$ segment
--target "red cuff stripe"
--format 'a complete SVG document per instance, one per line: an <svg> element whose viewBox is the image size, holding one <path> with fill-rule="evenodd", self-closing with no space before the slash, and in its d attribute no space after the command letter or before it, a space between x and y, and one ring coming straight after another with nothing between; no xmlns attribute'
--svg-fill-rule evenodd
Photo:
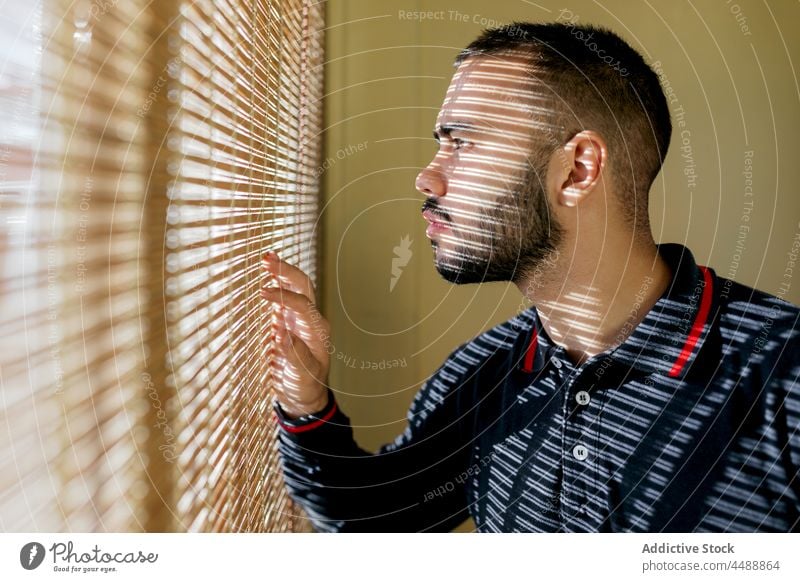
<svg viewBox="0 0 800 582"><path fill-rule="evenodd" d="M705 266L699 266L704 276L704 287L699 310L688 337L681 352L669 373L669 377L677 377L683 369L699 339L699 337L707 320L710 309L712 296L712 282L710 272Z"/></svg>
<svg viewBox="0 0 800 582"><path fill-rule="evenodd" d="M311 430L320 426L331 418L335 413L337 409L337 403L334 401L332 409L321 418L316 420L313 422L299 426L290 426L283 423L276 412L275 416L278 422L287 432L294 433L299 433Z"/></svg>
<svg viewBox="0 0 800 582"><path fill-rule="evenodd" d="M538 345L538 332L534 327L532 337L526 352L522 370L526 373L531 373L533 370L533 364L535 356L537 351Z"/></svg>

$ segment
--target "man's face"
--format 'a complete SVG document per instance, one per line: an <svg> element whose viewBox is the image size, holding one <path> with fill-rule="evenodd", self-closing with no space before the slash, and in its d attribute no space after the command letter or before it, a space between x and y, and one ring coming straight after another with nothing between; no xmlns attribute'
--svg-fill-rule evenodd
<svg viewBox="0 0 800 582"><path fill-rule="evenodd" d="M551 152L557 144L548 142L549 131L545 125L547 100L543 87L530 76L526 58L521 56L482 57L469 58L459 66L451 82L433 132L440 146L433 160L417 177L416 188L427 196L423 206L423 214L429 223L427 233L434 250L436 268L445 279L454 283L518 281L559 248L562 232L550 210L546 189L546 175Z"/></svg>

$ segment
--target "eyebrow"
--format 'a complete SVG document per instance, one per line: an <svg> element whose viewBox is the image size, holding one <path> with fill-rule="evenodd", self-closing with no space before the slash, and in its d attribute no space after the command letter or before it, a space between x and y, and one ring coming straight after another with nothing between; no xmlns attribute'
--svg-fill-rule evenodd
<svg viewBox="0 0 800 582"><path fill-rule="evenodd" d="M433 132L433 136L438 142L441 136L450 137L450 135L453 131L462 130L474 130L478 129L477 126L467 122L449 122L438 126Z"/></svg>

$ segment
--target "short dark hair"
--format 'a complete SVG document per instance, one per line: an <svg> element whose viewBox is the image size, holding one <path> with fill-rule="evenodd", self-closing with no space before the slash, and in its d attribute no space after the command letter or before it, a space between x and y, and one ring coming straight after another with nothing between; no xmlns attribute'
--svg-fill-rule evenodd
<svg viewBox="0 0 800 582"><path fill-rule="evenodd" d="M484 55L526 54L531 56L532 73L549 91L552 116L548 124L554 128L556 142L550 152L580 131L591 129L597 131L607 142L614 185L619 194L622 213L632 227L643 228L649 236L648 192L666 156L672 129L667 101L656 74L639 53L613 32L599 26L579 25L574 22L534 23L516 22L505 26L487 30L459 54L455 62L456 67L469 58Z"/></svg>

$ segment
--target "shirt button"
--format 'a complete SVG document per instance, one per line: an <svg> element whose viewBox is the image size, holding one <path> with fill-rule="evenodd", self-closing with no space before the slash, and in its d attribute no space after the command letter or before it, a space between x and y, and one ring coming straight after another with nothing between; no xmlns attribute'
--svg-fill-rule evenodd
<svg viewBox="0 0 800 582"><path fill-rule="evenodd" d="M579 405L586 406L590 401L590 394L586 391L580 391L575 394L575 399Z"/></svg>
<svg viewBox="0 0 800 582"><path fill-rule="evenodd" d="M562 364L561 361L554 356L551 359L552 362L555 367L555 368L560 369L562 368Z"/></svg>
<svg viewBox="0 0 800 582"><path fill-rule="evenodd" d="M580 461L585 460L588 456L588 450L585 446L581 445L576 445L573 450L573 455L576 459Z"/></svg>

